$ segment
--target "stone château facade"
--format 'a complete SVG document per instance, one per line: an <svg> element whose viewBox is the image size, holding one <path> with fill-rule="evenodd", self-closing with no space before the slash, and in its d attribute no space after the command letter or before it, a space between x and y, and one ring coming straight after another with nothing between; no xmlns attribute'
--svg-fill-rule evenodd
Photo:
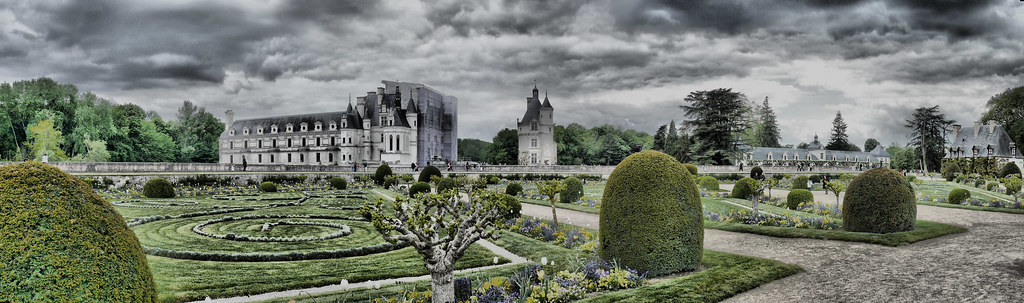
<svg viewBox="0 0 1024 303"><path fill-rule="evenodd" d="M1016 164L1020 167L1024 167L1024 157L1016 144L1009 136L1003 127L994 121L989 121L987 124L977 123L972 127L963 127L960 125L953 125L954 137L950 142L945 158L949 159L966 158L993 158L1001 162L1012 162Z"/></svg>
<svg viewBox="0 0 1024 303"><path fill-rule="evenodd" d="M455 160L457 156L457 99L422 84L390 81L381 81L385 85L358 98L354 107L350 102L344 111L257 118L234 121L234 111L227 110L226 129L219 139L220 149L220 163L259 165L349 165L361 162L400 164L417 163L422 166L432 159Z"/></svg>
<svg viewBox="0 0 1024 303"><path fill-rule="evenodd" d="M519 145L519 165L557 165L557 146L554 141L553 132L554 128L553 115L553 108L546 94L542 104L539 98L539 91L535 84L532 93L532 97L527 97L527 110L523 118L517 122Z"/></svg>
<svg viewBox="0 0 1024 303"><path fill-rule="evenodd" d="M816 134L813 140L805 149L756 147L751 149L746 156L746 160L752 165L775 166L792 166L803 165L821 167L834 167L857 166L862 168L883 166L887 167L891 164L890 156L881 144L871 151L851 151L829 150L825 149L819 140Z"/></svg>

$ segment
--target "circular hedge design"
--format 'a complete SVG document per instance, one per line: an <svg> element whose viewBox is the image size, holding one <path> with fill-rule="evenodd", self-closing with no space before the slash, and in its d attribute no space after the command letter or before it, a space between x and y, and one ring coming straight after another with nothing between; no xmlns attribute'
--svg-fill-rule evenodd
<svg viewBox="0 0 1024 303"><path fill-rule="evenodd" d="M154 281L139 241L110 203L95 194L88 184L52 166L31 161L0 167L0 215L0 267L0 291L5 301L22 302L157 302Z"/></svg>
<svg viewBox="0 0 1024 303"><path fill-rule="evenodd" d="M947 199L949 203L956 204L960 204L962 203L971 197L970 192L965 189L958 188L951 190L948 194Z"/></svg>
<svg viewBox="0 0 1024 303"><path fill-rule="evenodd" d="M848 231L860 232L889 233L913 230L916 218L915 192L909 182L897 171L885 167L871 169L862 173L852 180L848 187L842 206L842 213L844 229Z"/></svg>
<svg viewBox="0 0 1024 303"><path fill-rule="evenodd" d="M694 179L681 163L671 156L660 152L648 150L636 153L626 158L614 169L607 182L600 208L600 256L607 260L615 260L623 265L654 276L698 269L702 258L703 238L703 220L701 200Z"/></svg>
<svg viewBox="0 0 1024 303"><path fill-rule="evenodd" d="M143 196L150 198L171 198L175 196L174 188L172 184L168 181L166 179L157 177L151 179L144 185L143 190Z"/></svg>
<svg viewBox="0 0 1024 303"><path fill-rule="evenodd" d="M730 196L733 198L737 198L746 199L754 194L758 181L752 178L748 177L744 177L735 183L732 191Z"/></svg>
<svg viewBox="0 0 1024 303"><path fill-rule="evenodd" d="M795 210L803 203L812 202L814 199L813 194L809 191L805 189L797 189L791 190L787 197L787 201L786 205L788 209Z"/></svg>
<svg viewBox="0 0 1024 303"><path fill-rule="evenodd" d="M238 217L226 217L208 220L200 224L193 226L192 231L197 234L217 239L237 241L266 242L295 242L328 240L346 236L353 233L348 225L338 223L319 221L280 220L283 219L308 219L313 218L336 219L345 219L340 217L317 216L313 217L307 216L253 215ZM237 234L230 232L222 233L218 234L206 232L204 228L210 225L226 222L240 221L253 219L277 219L276 221L264 222L259 231L262 233L269 233L277 226L285 225L296 226L307 226L324 227L335 230L329 233L316 236L289 236L257 235Z"/></svg>

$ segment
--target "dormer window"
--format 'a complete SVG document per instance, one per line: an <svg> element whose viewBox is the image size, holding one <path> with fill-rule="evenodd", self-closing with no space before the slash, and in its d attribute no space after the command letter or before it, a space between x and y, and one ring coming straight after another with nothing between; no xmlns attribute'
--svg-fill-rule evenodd
<svg viewBox="0 0 1024 303"><path fill-rule="evenodd" d="M1016 156L1017 152L1017 148L1015 144L1016 143L1012 143L1011 142L1010 147L1011 156Z"/></svg>
<svg viewBox="0 0 1024 303"><path fill-rule="evenodd" d="M286 127L286 132L290 133L293 132L293 125L291 124L287 124Z"/></svg>
<svg viewBox="0 0 1024 303"><path fill-rule="evenodd" d="M249 135L249 130L248 128L244 128L243 131L243 135Z"/></svg>
<svg viewBox="0 0 1024 303"><path fill-rule="evenodd" d="M329 126L330 130L332 130L332 131L337 129L337 125L336 122L332 121Z"/></svg>
<svg viewBox="0 0 1024 303"><path fill-rule="evenodd" d="M303 122L304 123L300 124L300 131L305 132L308 130L308 126L307 123Z"/></svg>
<svg viewBox="0 0 1024 303"><path fill-rule="evenodd" d="M989 156L994 156L994 149L990 144L987 149L988 155Z"/></svg>
<svg viewBox="0 0 1024 303"><path fill-rule="evenodd" d="M229 131L229 136L233 136L235 135L235 131L236 130L232 129L230 130Z"/></svg>
<svg viewBox="0 0 1024 303"><path fill-rule="evenodd" d="M264 129L262 126L257 128L257 133L258 135L262 135L264 133Z"/></svg>
<svg viewBox="0 0 1024 303"><path fill-rule="evenodd" d="M314 125L314 130L317 131L322 131L322 123L320 122L316 122Z"/></svg>
<svg viewBox="0 0 1024 303"><path fill-rule="evenodd" d="M342 128L347 128L347 121L344 121L343 119L342 124Z"/></svg>
<svg viewBox="0 0 1024 303"><path fill-rule="evenodd" d="M972 146L973 157L977 157L979 154L979 150L975 145L973 148Z"/></svg>
<svg viewBox="0 0 1024 303"><path fill-rule="evenodd" d="M278 133L278 129L277 125L272 125L270 129L271 133L274 134Z"/></svg>

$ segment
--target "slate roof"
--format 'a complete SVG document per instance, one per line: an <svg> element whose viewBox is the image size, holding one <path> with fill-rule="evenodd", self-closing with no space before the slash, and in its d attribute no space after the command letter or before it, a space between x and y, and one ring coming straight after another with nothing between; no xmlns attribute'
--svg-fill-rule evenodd
<svg viewBox="0 0 1024 303"><path fill-rule="evenodd" d="M262 126L264 135L271 134L271 126L276 125L278 128L278 134L286 133L288 124L293 124L293 132L301 132L301 123L307 123L307 132L325 132L330 131L330 122L334 121L337 125L338 129L342 129L342 126L347 124L347 129L362 129L362 124L358 115L353 111L340 111L338 112L333 112L306 114L290 115L237 120L233 124L226 128L220 137L228 137L229 131L233 129L236 136L242 136L245 128L249 129L251 135L257 135L257 129ZM321 131L315 131L315 125L316 121L322 123ZM346 120L346 124L341 122Z"/></svg>
<svg viewBox="0 0 1024 303"><path fill-rule="evenodd" d="M751 160L768 160L768 154L772 154L772 160L808 160L808 155L811 161L833 161L833 155L836 161L846 161L849 157L849 161L870 162L875 162L880 157L888 158L889 154L879 147L870 153L861 151L816 150L810 150L790 148L779 148L755 147L750 151ZM819 158L821 153L826 154L824 159ZM794 159L793 156L798 156L798 159Z"/></svg>
<svg viewBox="0 0 1024 303"><path fill-rule="evenodd" d="M1012 141L1001 125L988 124L986 125L981 125L976 136L974 131L979 127L963 127L950 143L949 149L954 150L962 150L965 157L972 157L975 146L979 151L979 156L988 156L988 148L991 147L996 157L1012 158L1018 158L1022 157L1019 145L1015 153L1011 154L1011 145ZM952 156L947 149L946 159Z"/></svg>
<svg viewBox="0 0 1024 303"><path fill-rule="evenodd" d="M768 160L768 154L772 154L772 160L783 160L783 155L787 155L787 160L794 160L792 156L799 156L799 160L806 160L810 156L812 161L814 160L818 160L816 155L811 154L810 151L802 149L785 148L754 147L751 151L752 160Z"/></svg>
<svg viewBox="0 0 1024 303"><path fill-rule="evenodd" d="M870 152L870 155L874 157L890 157L890 156L884 148L880 145L877 145L875 149Z"/></svg>
<svg viewBox="0 0 1024 303"><path fill-rule="evenodd" d="M808 150L820 150L824 149L823 145L820 142L817 135L815 135L813 140L807 147Z"/></svg>
<svg viewBox="0 0 1024 303"><path fill-rule="evenodd" d="M528 103L526 112L523 117L520 121L519 126L525 125L529 123L534 120L539 120L541 107L543 106L539 101L530 97Z"/></svg>

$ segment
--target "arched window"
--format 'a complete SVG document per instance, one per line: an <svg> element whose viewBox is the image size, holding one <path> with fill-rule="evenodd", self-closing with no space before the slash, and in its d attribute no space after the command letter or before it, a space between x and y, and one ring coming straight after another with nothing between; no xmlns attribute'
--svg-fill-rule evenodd
<svg viewBox="0 0 1024 303"><path fill-rule="evenodd" d="M388 139L389 145L388 150L391 151L394 149L394 140L393 136L390 136L389 134Z"/></svg>
<svg viewBox="0 0 1024 303"><path fill-rule="evenodd" d="M244 128L243 131L243 135L249 135L249 128Z"/></svg>
<svg viewBox="0 0 1024 303"><path fill-rule="evenodd" d="M975 147L972 147L973 157L977 157L979 154L979 150L977 146L973 146Z"/></svg>
<svg viewBox="0 0 1024 303"><path fill-rule="evenodd" d="M994 156L994 149L990 144L987 148L987 155L991 157L992 156Z"/></svg>
<svg viewBox="0 0 1024 303"><path fill-rule="evenodd" d="M262 135L264 133L264 129L261 125L260 127L258 127L256 131L258 135Z"/></svg>
<svg viewBox="0 0 1024 303"><path fill-rule="evenodd" d="M401 144L400 135L396 135L395 140L396 144L395 151L400 151L401 149Z"/></svg>
<svg viewBox="0 0 1024 303"><path fill-rule="evenodd" d="M293 125L289 123L289 124L286 125L286 132L290 133L293 132Z"/></svg>
<svg viewBox="0 0 1024 303"><path fill-rule="evenodd" d="M233 136L235 135L235 131L236 130L232 129L230 130L229 131L229 136Z"/></svg>
<svg viewBox="0 0 1024 303"><path fill-rule="evenodd" d="M320 122L316 122L314 125L314 130L317 131L322 131L322 123Z"/></svg>
<svg viewBox="0 0 1024 303"><path fill-rule="evenodd" d="M278 129L277 125L272 125L270 129L271 133L274 134L278 133Z"/></svg>
<svg viewBox="0 0 1024 303"><path fill-rule="evenodd" d="M300 124L300 131L304 132L308 130L308 126L307 123L304 122Z"/></svg>
<svg viewBox="0 0 1024 303"><path fill-rule="evenodd" d="M329 127L331 131L332 129L332 131L337 129L337 125L336 122L332 121L331 120Z"/></svg>

